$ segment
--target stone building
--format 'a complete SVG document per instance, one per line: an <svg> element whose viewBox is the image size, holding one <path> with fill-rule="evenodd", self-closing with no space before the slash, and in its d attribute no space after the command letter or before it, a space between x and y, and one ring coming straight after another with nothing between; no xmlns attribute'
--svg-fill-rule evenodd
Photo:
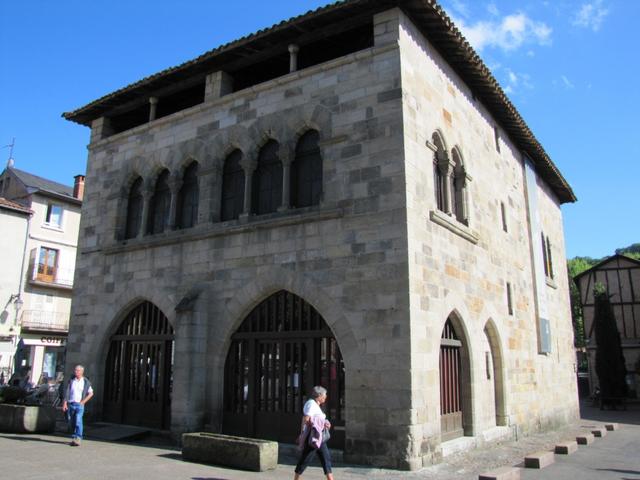
<svg viewBox="0 0 640 480"><path fill-rule="evenodd" d="M14 358L19 331L19 316L23 302L21 298L21 280L24 256L24 248L28 223L32 212L27 208L15 202L9 201L2 197L0 189L0 238L0 253L2 260L2 267L0 271L0 375L7 382L13 372Z"/></svg>
<svg viewBox="0 0 640 480"><path fill-rule="evenodd" d="M180 432L206 430L292 441L297 432L302 401L309 387L319 383L329 388L328 414L335 426L332 442L350 461L412 470L437 461L455 445L477 444L518 431L525 433L569 421L578 415L568 285L565 268L545 273L540 237L550 238L548 254L561 266L565 258L561 203L575 201L573 192L480 59L434 0L392 1L349 0L313 11L217 48L193 60L144 79L63 116L92 128L68 353L70 362L83 362L97 387L94 417Z"/></svg>
<svg viewBox="0 0 640 480"><path fill-rule="evenodd" d="M67 186L18 169L10 165L0 175L0 196L20 205L30 213L27 219L26 232L19 236L15 230L7 230L9 237L20 237L16 244L20 252L17 256L20 267L14 274L18 286L15 306L20 306L14 331L17 336L13 346L14 356L12 363L14 370L30 370L30 381L35 384L54 380L63 374L65 366L66 343L70 317L73 283L84 181L84 175L75 176L75 186ZM13 256L6 261L7 266L17 257Z"/></svg>
<svg viewBox="0 0 640 480"><path fill-rule="evenodd" d="M589 381L591 393L599 384L595 368L596 344L594 325L594 288L597 283L604 285L609 295L621 340L622 348L628 374L627 378L632 395L637 395L638 389L638 376L640 372L640 261L622 255L616 254L602 261L576 276L574 280L580 292L580 300L582 308L589 367Z"/></svg>

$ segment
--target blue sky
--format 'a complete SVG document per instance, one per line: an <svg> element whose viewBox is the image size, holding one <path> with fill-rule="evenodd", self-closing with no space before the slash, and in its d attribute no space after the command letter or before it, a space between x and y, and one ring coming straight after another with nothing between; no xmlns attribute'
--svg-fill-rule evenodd
<svg viewBox="0 0 640 480"><path fill-rule="evenodd" d="M640 219L637 187L640 174L640 89L638 85L640 58L633 35L640 12L640 0L538 0L524 1L442 0L444 6L502 84L541 143L573 187L580 201L563 207L568 256L583 255L598 257L640 240ZM9 144L14 136L16 167L71 185L73 175L85 171L89 130L61 119L61 112L75 109L103 95L160 70L181 63L219 45L327 3L313 0L287 0L228 2L186 0L178 3L165 0L142 1L26 0L0 3L0 146ZM10 150L0 150L0 163L4 166Z"/></svg>

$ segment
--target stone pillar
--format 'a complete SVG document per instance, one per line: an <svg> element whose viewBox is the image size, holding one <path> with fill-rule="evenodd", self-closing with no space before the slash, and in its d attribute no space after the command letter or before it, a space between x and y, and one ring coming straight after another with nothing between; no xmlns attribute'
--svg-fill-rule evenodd
<svg viewBox="0 0 640 480"><path fill-rule="evenodd" d="M246 217L250 215L252 210L252 194L253 174L257 167L257 163L248 161L246 162L242 162L241 165L243 167L245 176L244 201L242 216Z"/></svg>
<svg viewBox="0 0 640 480"><path fill-rule="evenodd" d="M153 195L153 190L148 186L142 191L143 201L143 206L140 227L137 237L140 238L147 234L149 227L149 218L150 206Z"/></svg>
<svg viewBox="0 0 640 480"><path fill-rule="evenodd" d="M216 71L206 76L205 83L205 102L214 100L233 92L233 77L225 72L223 71Z"/></svg>
<svg viewBox="0 0 640 480"><path fill-rule="evenodd" d="M468 180L469 178L466 173L464 167L460 166L456 168L456 173L455 173L457 181L456 184L458 198L460 199L461 219L460 219L462 223L468 225L469 221L468 206L467 200L468 200L467 194Z"/></svg>
<svg viewBox="0 0 640 480"><path fill-rule="evenodd" d="M149 113L149 122L151 122L155 120L156 119L157 111L158 98L156 97L150 97L149 100L149 106L150 104Z"/></svg>
<svg viewBox="0 0 640 480"><path fill-rule="evenodd" d="M374 15L373 17L374 35L374 43L375 47L392 43L397 43L399 39L399 30L400 24L405 18L403 12L398 8L393 8Z"/></svg>
<svg viewBox="0 0 640 480"><path fill-rule="evenodd" d="M279 156L281 160L283 168L282 198L282 205L278 209L278 211L285 211L291 208L290 196L291 184L290 178L291 164L291 157L287 151L286 153Z"/></svg>
<svg viewBox="0 0 640 480"><path fill-rule="evenodd" d="M199 182L198 224L210 222L220 222L221 190L222 170L217 164L207 170L199 170L198 176Z"/></svg>
<svg viewBox="0 0 640 480"><path fill-rule="evenodd" d="M113 134L113 128L112 130L110 119L106 117L100 117L92 121L91 126L91 135L90 142L93 143L105 138Z"/></svg>
<svg viewBox="0 0 640 480"><path fill-rule="evenodd" d="M206 407L206 383L209 377L206 360L207 336L207 326L206 309L203 304L199 291L192 291L183 297L176 307L175 333L174 372L174 384L171 405L171 431L174 436L182 433L203 430L204 422Z"/></svg>
<svg viewBox="0 0 640 480"><path fill-rule="evenodd" d="M177 219L178 211L177 213L178 199L179 193L183 182L181 178L173 177L169 182L171 195L168 230L175 230L177 226Z"/></svg>
<svg viewBox="0 0 640 480"><path fill-rule="evenodd" d="M453 171L455 164L450 159L448 152L444 151L438 153L438 167L443 179L443 184L444 212L449 215L452 215L452 194L456 194L451 189Z"/></svg>
<svg viewBox="0 0 640 480"><path fill-rule="evenodd" d="M294 72L297 71L298 67L298 55L299 49L298 45L294 44L290 44L288 47L288 50L290 54L290 72Z"/></svg>

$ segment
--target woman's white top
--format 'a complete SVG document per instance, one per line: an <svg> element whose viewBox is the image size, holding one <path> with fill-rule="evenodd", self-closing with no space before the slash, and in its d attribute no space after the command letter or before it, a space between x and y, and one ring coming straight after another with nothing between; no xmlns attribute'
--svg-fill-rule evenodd
<svg viewBox="0 0 640 480"><path fill-rule="evenodd" d="M303 410L303 414L310 417L317 416L321 416L323 420L327 417L318 404L314 399L309 399L304 405Z"/></svg>

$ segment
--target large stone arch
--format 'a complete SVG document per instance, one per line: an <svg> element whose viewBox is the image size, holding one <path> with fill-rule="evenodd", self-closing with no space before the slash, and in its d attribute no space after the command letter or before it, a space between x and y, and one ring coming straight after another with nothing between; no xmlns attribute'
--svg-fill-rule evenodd
<svg viewBox="0 0 640 480"><path fill-rule="evenodd" d="M495 321L496 316L491 316L487 320L483 329L489 343L491 350L495 396L495 413L497 426L508 426L509 422L509 417L507 403L507 372L502 337Z"/></svg>
<svg viewBox="0 0 640 480"><path fill-rule="evenodd" d="M347 374L346 387L346 398L348 404L349 392L349 371L357 367L359 352L359 346L355 335L350 326L349 320L338 303L315 282L301 274L276 266L271 266L258 269L254 279L238 290L228 292L210 302L211 319L215 318L215 322L209 322L207 363L210 367L207 409L210 415L209 421L215 429L221 428L223 397L224 367L232 336L250 312L260 303L271 295L281 290L285 290L294 294L303 299L317 310L331 330L341 351ZM349 420L347 416L347 431L349 427Z"/></svg>

